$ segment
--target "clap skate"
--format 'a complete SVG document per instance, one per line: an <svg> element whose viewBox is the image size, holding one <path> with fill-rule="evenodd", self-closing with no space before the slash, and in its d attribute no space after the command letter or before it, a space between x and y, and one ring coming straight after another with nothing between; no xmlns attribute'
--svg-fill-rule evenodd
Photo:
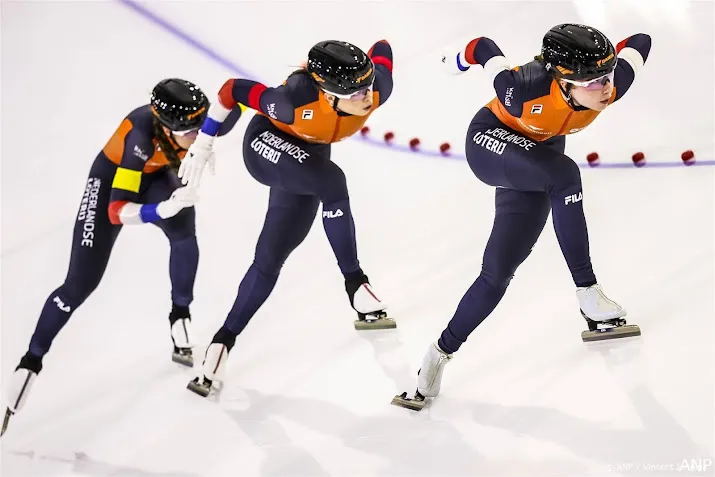
<svg viewBox="0 0 715 477"><path fill-rule="evenodd" d="M346 291L349 297L351 305L358 314L358 318L354 323L355 330L376 330L396 328L396 324L394 319L388 317L386 312L384 311L387 307L386 303L378 298L371 287L367 276L363 274L360 278L352 280L346 280L345 285Z"/></svg>
<svg viewBox="0 0 715 477"><path fill-rule="evenodd" d="M8 403L0 432L0 436L4 435L8 427L10 418L25 405L31 388L39 373L42 369L42 359L29 353L24 355L11 378L10 387L8 395Z"/></svg>
<svg viewBox="0 0 715 477"><path fill-rule="evenodd" d="M418 372L418 385L413 398L407 398L406 392L393 397L391 404L401 407L416 411L420 411L426 404L425 398L429 397L434 398L440 393L442 375L446 364L453 358L453 355L445 353L439 347L437 342L431 344L423 359L421 366Z"/></svg>
<svg viewBox="0 0 715 477"><path fill-rule="evenodd" d="M169 317L171 328L171 335L174 346L172 357L172 361L189 367L193 367L194 362L193 358L191 336L190 330L191 318L187 307L181 307L174 305Z"/></svg>
<svg viewBox="0 0 715 477"><path fill-rule="evenodd" d="M599 284L597 284L592 286L577 289L577 295L580 305L580 312L590 328L581 333L582 341L587 342L638 336L642 335L638 325L628 325L623 317L626 315L626 311L619 305L605 296Z"/></svg>
<svg viewBox="0 0 715 477"><path fill-rule="evenodd" d="M203 397L208 397L212 389L220 391L222 387L223 378L225 373L225 366L228 356L229 350L228 346L222 343L211 343L207 349L202 368L201 375L195 378L187 385L187 389Z"/></svg>

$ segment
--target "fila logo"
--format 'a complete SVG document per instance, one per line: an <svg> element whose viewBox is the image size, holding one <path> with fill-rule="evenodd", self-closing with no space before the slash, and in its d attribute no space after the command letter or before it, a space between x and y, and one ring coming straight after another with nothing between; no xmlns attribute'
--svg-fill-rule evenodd
<svg viewBox="0 0 715 477"><path fill-rule="evenodd" d="M323 218L329 218L329 219L341 217L344 215L340 208L335 211L323 211Z"/></svg>
<svg viewBox="0 0 715 477"><path fill-rule="evenodd" d="M71 311L71 307L67 305L65 305L63 301L57 296L55 296L53 300L53 301L61 311L68 313Z"/></svg>
<svg viewBox="0 0 715 477"><path fill-rule="evenodd" d="M565 197L565 205L569 205L569 203L576 203L582 201L583 195L582 197L582 192L580 192L577 194L570 195Z"/></svg>
<svg viewBox="0 0 715 477"><path fill-rule="evenodd" d="M541 114L543 109L543 105L541 104L536 104L532 106L531 110L531 114Z"/></svg>
<svg viewBox="0 0 715 477"><path fill-rule="evenodd" d="M302 115L302 119L305 120L311 120L313 117L314 110L303 110Z"/></svg>

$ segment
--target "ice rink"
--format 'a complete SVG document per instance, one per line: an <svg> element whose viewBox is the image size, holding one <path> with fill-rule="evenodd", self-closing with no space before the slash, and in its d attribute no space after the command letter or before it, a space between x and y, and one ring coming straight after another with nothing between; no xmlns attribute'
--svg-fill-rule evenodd
<svg viewBox="0 0 715 477"><path fill-rule="evenodd" d="M523 2L375 1L151 1L138 6L124 1L2 1L2 296L2 407L10 376L27 347L45 298L65 279L72 229L91 163L127 112L147 102L153 85L167 76L195 81L212 100L225 79L238 76L278 85L301 62L316 41L342 38L366 49L384 37L394 52L394 95L369 119L370 141L357 137L334 145L332 158L347 174L362 266L398 321L397 330L357 332L338 268L319 219L304 244L289 258L272 296L239 337L229 359L224 391L216 398L202 399L184 388L199 369L203 351L231 307L242 276L250 264L267 205L268 189L253 180L243 166L241 142L249 116L217 144L217 175L204 175L197 213L197 234L201 254L192 313L198 348L194 371L170 362L168 243L157 226L124 226L103 281L57 338L25 408L13 418L1 442L2 476L252 477L257 476L533 476L715 476L715 298L714 3L646 0ZM568 137L566 152L583 166L584 197L595 273L609 295L628 309L628 322L640 325L643 336L597 344L583 344L579 333L586 327L550 221L495 312L476 330L446 368L441 395L418 414L389 404L394 394L414 390L417 370L428 344L436 340L478 272L493 219L493 190L475 179L462 155L465 132L474 113L495 94L480 70L453 78L440 71L441 51L455 52L476 36L492 37L515 66L538 55L543 33L560 22L583 22L601 29L615 43L637 32L648 33L654 40L649 59L627 95L582 132ZM683 166L679 154L689 148L697 154L695 166ZM584 156L598 150L602 166L589 169ZM433 153L443 141L454 146L451 158ZM422 139L422 154L404 148L411 137ZM641 150L648 165L634 168L630 156ZM396 133L393 147L380 146L385 131Z"/></svg>

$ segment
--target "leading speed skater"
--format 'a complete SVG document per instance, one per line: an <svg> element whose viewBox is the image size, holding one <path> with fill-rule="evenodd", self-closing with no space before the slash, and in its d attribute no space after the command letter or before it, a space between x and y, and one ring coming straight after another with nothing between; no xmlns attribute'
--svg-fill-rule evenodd
<svg viewBox="0 0 715 477"><path fill-rule="evenodd" d="M651 45L651 37L642 33L632 35L614 46L603 33L590 26L569 23L554 26L544 35L540 55L527 64L512 68L495 41L485 37L476 38L456 54L443 57L444 66L454 74L462 74L475 67L482 69L493 85L497 96L476 113L469 126L466 138L466 154L469 167L480 181L495 188L495 216L492 230L484 252L481 273L463 296L453 316L437 341L430 344L419 369L416 395L411 399L404 393L393 398L393 404L415 410L421 409L427 398L439 395L443 370L469 336L493 311L502 299L517 269L529 255L551 214L557 239L575 285L577 302L589 328L581 334L584 341L640 335L640 328L625 323L626 310L606 295L594 272L590 257L588 232L583 206L584 194L578 165L565 154L565 136L583 131L606 109L623 98L647 60Z"/></svg>

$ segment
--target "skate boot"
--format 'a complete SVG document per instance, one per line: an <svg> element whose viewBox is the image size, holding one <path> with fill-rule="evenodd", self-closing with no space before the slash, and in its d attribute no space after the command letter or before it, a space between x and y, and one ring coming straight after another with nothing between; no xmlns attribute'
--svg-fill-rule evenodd
<svg viewBox="0 0 715 477"><path fill-rule="evenodd" d="M425 398L429 397L434 398L440 393L442 375L446 364L453 358L453 355L446 353L440 349L437 342L431 344L423 359L420 370L418 372L418 384L417 389L413 398L407 398L407 393L405 392L394 397L391 404L417 411L421 410L425 404Z"/></svg>
<svg viewBox="0 0 715 477"><path fill-rule="evenodd" d="M579 287L576 292L580 307L581 313L588 325L589 330L581 332L582 340L585 342L637 336L641 335L640 328L636 325L627 325L625 320L626 310L610 299L604 294L600 285L596 284L588 287Z"/></svg>
<svg viewBox="0 0 715 477"><path fill-rule="evenodd" d="M194 365L192 350L193 345L191 338L191 318L188 307L183 307L174 305L169 317L171 329L171 335L174 347L172 355L172 360L177 363L190 367Z"/></svg>
<svg viewBox="0 0 715 477"><path fill-rule="evenodd" d="M207 397L210 393L212 389L220 390L225 374L225 369L228 356L235 342L236 336L227 330L223 328L214 336L213 341L207 349L202 368L201 374L195 378L187 385L187 389L203 397Z"/></svg>
<svg viewBox="0 0 715 477"><path fill-rule="evenodd" d="M354 321L355 330L371 330L388 329L397 328L394 319L388 317L385 311L387 307L386 303L379 299L371 287L367 276L363 274L358 279L345 279L345 288L350 300L350 304L358 314L358 320Z"/></svg>
<svg viewBox="0 0 715 477"><path fill-rule="evenodd" d="M0 437L6 432L10 418L25 405L31 388L38 375L42 368L42 358L33 355L28 352L24 355L11 378L8 396L8 404L0 432Z"/></svg>

